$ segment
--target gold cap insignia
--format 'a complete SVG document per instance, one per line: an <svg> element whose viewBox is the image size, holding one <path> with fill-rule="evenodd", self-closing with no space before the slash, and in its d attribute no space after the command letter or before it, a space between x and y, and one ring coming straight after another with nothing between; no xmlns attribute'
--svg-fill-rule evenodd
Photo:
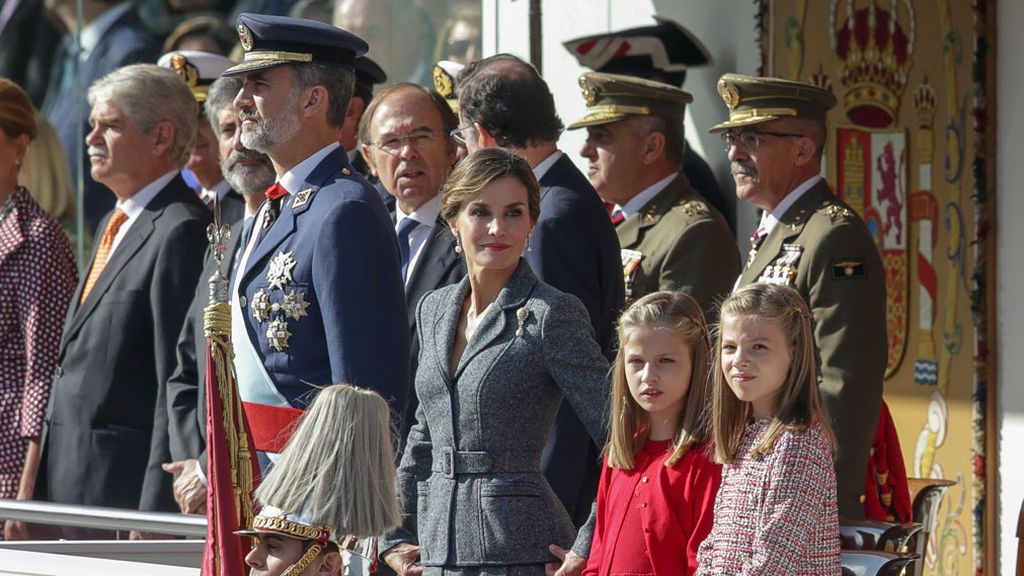
<svg viewBox="0 0 1024 576"><path fill-rule="evenodd" d="M199 73L198 68L187 59L187 57L180 53L174 53L170 59L171 68L176 74L192 88L197 87L199 80Z"/></svg>
<svg viewBox="0 0 1024 576"><path fill-rule="evenodd" d="M740 98L738 90L733 83L724 79L720 79L717 88L725 104L730 110L734 110L740 103Z"/></svg>
<svg viewBox="0 0 1024 576"><path fill-rule="evenodd" d="M253 40L251 32L248 27L243 24L238 24L237 29L241 46L246 51L250 51L253 46Z"/></svg>
<svg viewBox="0 0 1024 576"><path fill-rule="evenodd" d="M446 99L450 99L454 97L454 84L451 77L441 66L435 65L433 69L433 79L435 90Z"/></svg>
<svg viewBox="0 0 1024 576"><path fill-rule="evenodd" d="M592 83L591 83L587 77L583 76L579 80L582 95L587 106L590 107L594 106L597 102L598 98L598 88Z"/></svg>

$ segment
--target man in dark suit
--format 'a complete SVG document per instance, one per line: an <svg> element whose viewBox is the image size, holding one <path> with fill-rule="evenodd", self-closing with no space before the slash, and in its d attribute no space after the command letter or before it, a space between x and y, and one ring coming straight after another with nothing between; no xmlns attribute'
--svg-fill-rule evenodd
<svg viewBox="0 0 1024 576"><path fill-rule="evenodd" d="M78 116L88 112L80 86L89 86L99 78L124 65L141 62L155 62L160 52L160 44L140 20L131 2L107 2L103 0L81 0L82 26L79 30L77 0L55 0L52 9L54 15L65 27L67 32L55 56L45 102L42 110L56 130L70 164L72 176L77 174L79 162L83 163L85 183L83 211L87 230L93 231L101 219L114 205L114 196L106 186L94 180L89 169L89 157L85 149L80 147L82 136L90 131L87 118ZM81 45L75 43L76 33L80 33ZM80 84L76 72L80 73Z"/></svg>
<svg viewBox="0 0 1024 576"><path fill-rule="evenodd" d="M204 311L209 302L209 280L216 270L217 262L208 252L187 319L177 343L177 366L167 385L168 431L171 461L163 466L164 470L175 475L173 488L175 499L183 513L202 513L206 503L206 453L205 356L207 344L203 329ZM241 78L225 77L216 80L210 87L205 103L206 120L212 125L217 136L223 176L233 189L239 191L245 200L244 213L232 223L221 211L221 223L231 225L231 234L220 270L223 276L230 279L240 243L265 197L264 192L274 181L276 175L268 156L245 148L241 145L238 115L232 102L242 85Z"/></svg>
<svg viewBox="0 0 1024 576"><path fill-rule="evenodd" d="M47 501L148 510L175 510L169 477L160 470L160 463L167 462L165 384L175 365L175 335L180 332L201 267L210 213L187 187L179 174L195 138L196 101L174 73L150 64L123 67L94 83L89 90L91 132L87 138L93 178L109 187L117 197L116 209L103 220L90 265L76 291L67 318L44 433L36 496Z"/></svg>
<svg viewBox="0 0 1024 576"><path fill-rule="evenodd" d="M354 82L353 59L367 50L367 44L354 35L324 23L295 18L242 14L235 23L246 55L243 63L225 72L225 76L245 75L235 103L240 115L243 145L268 154L279 178L269 191L243 248L232 288L232 332L237 380L257 451L270 460L317 385L343 382L378 391L399 414L404 409L409 383L408 323L396 239L389 217L376 191L352 169L338 141Z"/></svg>
<svg viewBox="0 0 1024 576"><path fill-rule="evenodd" d="M371 103L360 126L361 153L368 159L371 172L395 200L391 214L399 244L409 319L411 374L409 401L401 426L402 443L413 421L417 404L412 384L415 380L419 349L415 320L415 311L420 300L427 292L458 281L466 274L464 260L454 250L455 242L447 223L440 218L441 204L440 189L454 163L457 145L449 134L459 123L443 97L416 84L400 83L385 88Z"/></svg>
<svg viewBox="0 0 1024 576"><path fill-rule="evenodd" d="M704 45L687 29L675 21L655 16L656 24L587 36L566 41L563 46L576 58L580 65L599 72L632 76L665 83L679 88L683 87L688 69L709 64L711 57ZM706 161L686 142L682 155L682 171L692 186L733 226L735 209L734 201L723 192Z"/></svg>
<svg viewBox="0 0 1024 576"><path fill-rule="evenodd" d="M205 109L205 104L211 84L226 70L237 63L221 55L202 51L183 50L166 53L159 58L158 65L172 70L188 84L199 105L197 139L185 168L192 173L201 188L199 195L204 204L213 211L214 199L218 200L222 224L232 224L242 218L246 203L244 197L232 188L221 169L221 157L214 125L208 119Z"/></svg>
<svg viewBox="0 0 1024 576"><path fill-rule="evenodd" d="M0 0L0 77L8 78L23 88L37 108L43 106L54 53L60 43L62 35L51 20L45 16L43 0Z"/></svg>
<svg viewBox="0 0 1024 576"><path fill-rule="evenodd" d="M511 149L528 161L541 185L541 215L533 231L526 257L536 274L545 282L580 299L587 309L599 344L610 359L614 349L614 323L623 303L624 289L618 241L607 214L596 192L585 177L556 146L563 125L555 110L552 96L545 82L531 65L512 55L500 54L471 64L459 76L459 110L461 126L458 132L470 152L483 147L501 147ZM595 494L600 462L597 449L569 405L563 404L544 455L543 468L549 481L578 525L587 519ZM594 386L604 386L605 382L595 382Z"/></svg>

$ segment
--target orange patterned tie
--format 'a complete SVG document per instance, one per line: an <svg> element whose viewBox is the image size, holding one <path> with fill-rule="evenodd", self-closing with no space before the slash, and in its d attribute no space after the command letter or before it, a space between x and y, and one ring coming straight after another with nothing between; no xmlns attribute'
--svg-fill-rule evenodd
<svg viewBox="0 0 1024 576"><path fill-rule="evenodd" d="M83 303L94 286L107 263L109 259L114 240L120 228L129 217L120 209L116 209L108 222L95 255L92 265L81 294L80 303Z"/></svg>

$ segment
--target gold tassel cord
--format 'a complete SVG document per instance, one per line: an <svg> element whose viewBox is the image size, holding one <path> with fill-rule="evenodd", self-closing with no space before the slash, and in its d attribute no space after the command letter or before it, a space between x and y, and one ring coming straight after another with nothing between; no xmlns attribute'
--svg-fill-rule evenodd
<svg viewBox="0 0 1024 576"><path fill-rule="evenodd" d="M241 402L235 393L235 376L233 368L233 347L228 338L231 331L231 317L230 306L226 303L214 303L207 306L204 312L204 331L210 347L211 358L216 371L224 419L224 426L229 458L237 525L244 527L250 526L253 519L251 497L254 487L254 480L250 466L251 450L244 426L244 416Z"/></svg>

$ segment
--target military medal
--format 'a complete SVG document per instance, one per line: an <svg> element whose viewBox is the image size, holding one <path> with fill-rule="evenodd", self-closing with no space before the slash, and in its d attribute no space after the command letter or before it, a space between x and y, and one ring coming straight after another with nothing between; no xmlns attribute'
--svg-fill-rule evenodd
<svg viewBox="0 0 1024 576"><path fill-rule="evenodd" d="M777 284L795 287L798 265L802 255L803 250L803 246L796 244L783 244L783 254L779 257L770 265L766 269L758 281L764 283Z"/></svg>
<svg viewBox="0 0 1024 576"><path fill-rule="evenodd" d="M643 254L639 251L627 249L621 249L621 258L622 262L625 286L625 293L626 297L630 297L632 292L632 285L637 270L643 258Z"/></svg>
<svg viewBox="0 0 1024 576"><path fill-rule="evenodd" d="M271 321L268 325L266 333L270 346L279 352L281 352L288 348L289 344L289 340L292 335L285 320L278 318Z"/></svg>
<svg viewBox="0 0 1024 576"><path fill-rule="evenodd" d="M304 294L297 292L293 289L284 296L284 300L280 306L284 313L286 318L290 318L294 320L298 320L308 315L307 309L311 304L305 300Z"/></svg>
<svg viewBox="0 0 1024 576"><path fill-rule="evenodd" d="M285 284L292 281L292 270L295 266L296 262L291 251L287 252L279 252L271 259L267 277L270 287L275 287L282 290Z"/></svg>
<svg viewBox="0 0 1024 576"><path fill-rule="evenodd" d="M251 307L253 315L257 322L261 324L267 320L272 309L268 294L261 287L254 295L251 302Z"/></svg>

